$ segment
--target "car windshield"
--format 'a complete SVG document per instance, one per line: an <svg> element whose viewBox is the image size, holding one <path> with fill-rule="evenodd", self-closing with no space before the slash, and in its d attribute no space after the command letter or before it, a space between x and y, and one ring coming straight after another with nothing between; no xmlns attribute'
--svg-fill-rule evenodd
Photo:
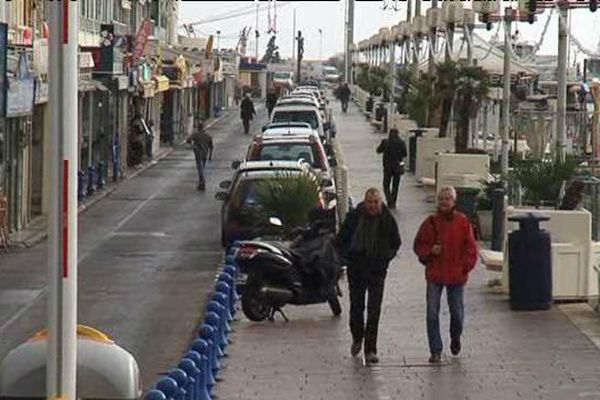
<svg viewBox="0 0 600 400"><path fill-rule="evenodd" d="M296 161L302 159L314 167L321 168L321 163L317 161L319 160L318 153L316 147L308 143L263 143L251 156L250 161Z"/></svg>
<svg viewBox="0 0 600 400"><path fill-rule="evenodd" d="M318 119L317 115L315 111L278 111L274 113L273 122L277 123L280 122L304 122L309 123L312 129L317 129L319 125Z"/></svg>
<svg viewBox="0 0 600 400"><path fill-rule="evenodd" d="M260 185L267 181L276 177L275 174L270 177L264 177L252 179L244 179L239 181L238 185L234 188L231 199L231 205L236 208L245 207L250 207L259 205L259 189ZM290 174L290 170L285 172ZM291 172L293 174L297 174L297 172Z"/></svg>

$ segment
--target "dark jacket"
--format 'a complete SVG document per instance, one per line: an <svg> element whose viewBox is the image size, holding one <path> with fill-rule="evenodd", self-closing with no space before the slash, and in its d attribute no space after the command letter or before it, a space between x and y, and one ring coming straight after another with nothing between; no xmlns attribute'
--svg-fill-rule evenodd
<svg viewBox="0 0 600 400"><path fill-rule="evenodd" d="M266 107L270 110L274 108L277 102L278 98L277 94L275 93L268 93L266 99Z"/></svg>
<svg viewBox="0 0 600 400"><path fill-rule="evenodd" d="M241 104L241 119L250 120L252 120L254 115L256 115L256 114L252 100L248 98L244 98Z"/></svg>
<svg viewBox="0 0 600 400"><path fill-rule="evenodd" d="M378 216L381 220L378 236L379 241L387 256L383 259L374 260L367 257L363 254L356 252L356 233L360 216L365 213L365 204L361 202L356 208L348 212L338 235L338 244L343 261L349 266L380 267L387 267L389 263L396 255L402 243L397 223L394 217L385 205L383 205L381 214Z"/></svg>
<svg viewBox="0 0 600 400"><path fill-rule="evenodd" d="M202 130L193 133L190 137L188 141L191 142L196 150L200 151L201 155L203 159L212 159L213 147L213 141L212 137Z"/></svg>
<svg viewBox="0 0 600 400"><path fill-rule="evenodd" d="M342 101L347 101L350 99L351 93L350 88L345 86L341 86L340 88L339 95L339 99Z"/></svg>
<svg viewBox="0 0 600 400"><path fill-rule="evenodd" d="M407 150L405 142L400 137L395 137L393 138L383 139L380 144L376 149L377 153L383 153L383 167L385 170L395 174L399 174L403 173L400 166L407 154Z"/></svg>

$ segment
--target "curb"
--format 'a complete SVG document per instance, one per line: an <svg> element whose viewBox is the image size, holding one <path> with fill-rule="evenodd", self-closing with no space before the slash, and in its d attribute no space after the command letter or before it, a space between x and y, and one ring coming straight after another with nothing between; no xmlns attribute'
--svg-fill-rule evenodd
<svg viewBox="0 0 600 400"><path fill-rule="evenodd" d="M135 178L144 172L155 166L160 161L173 153L176 149L172 147L161 154L154 159L148 162L139 169L135 171L128 176L98 192L94 197L87 202L78 206L78 215L82 214L93 206L113 193L124 182ZM44 231L31 235L31 239L27 239L19 242L9 242L9 247L18 248L31 248L47 239L48 236L46 231ZM231 114L231 110L227 110L219 117L212 120L205 127L205 129L209 129L226 118Z"/></svg>

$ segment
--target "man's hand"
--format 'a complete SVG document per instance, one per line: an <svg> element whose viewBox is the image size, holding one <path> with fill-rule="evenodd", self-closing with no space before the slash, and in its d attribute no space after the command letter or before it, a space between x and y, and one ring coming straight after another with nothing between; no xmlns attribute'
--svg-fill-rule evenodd
<svg viewBox="0 0 600 400"><path fill-rule="evenodd" d="M433 255L440 255L442 251L442 249L441 245L437 244L433 246L431 251Z"/></svg>

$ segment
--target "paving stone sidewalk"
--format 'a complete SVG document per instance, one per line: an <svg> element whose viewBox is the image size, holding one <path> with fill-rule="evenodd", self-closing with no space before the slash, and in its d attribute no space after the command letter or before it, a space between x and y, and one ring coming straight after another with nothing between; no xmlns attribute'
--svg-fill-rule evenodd
<svg viewBox="0 0 600 400"><path fill-rule="evenodd" d="M403 182L396 216L400 226L404 244L389 270L381 319L379 347L381 363L374 367L365 367L361 359L352 359L349 354L351 339L348 327L348 307L347 284L344 280L344 311L341 318L334 318L327 305L284 308L291 322L253 323L242 317L235 325L235 332L216 392L219 400L324 399L422 399L443 400L466 399L506 400L519 399L600 399L600 350L557 308L543 312L515 312L510 310L506 296L490 290L485 283L489 277L483 267L478 266L472 275L466 290L466 320L463 351L458 359L448 355L443 366L431 366L427 363L428 351L425 330L425 289L424 272L412 252L412 242L420 223L434 206L426 202L427 192L417 186L413 178L409 175ZM373 151L383 136L374 132L355 107L351 106L348 114L337 114L338 136L349 172L352 193L358 200L366 188L381 185L380 159ZM442 314L442 329L445 346L449 345L447 308L444 303Z"/></svg>

